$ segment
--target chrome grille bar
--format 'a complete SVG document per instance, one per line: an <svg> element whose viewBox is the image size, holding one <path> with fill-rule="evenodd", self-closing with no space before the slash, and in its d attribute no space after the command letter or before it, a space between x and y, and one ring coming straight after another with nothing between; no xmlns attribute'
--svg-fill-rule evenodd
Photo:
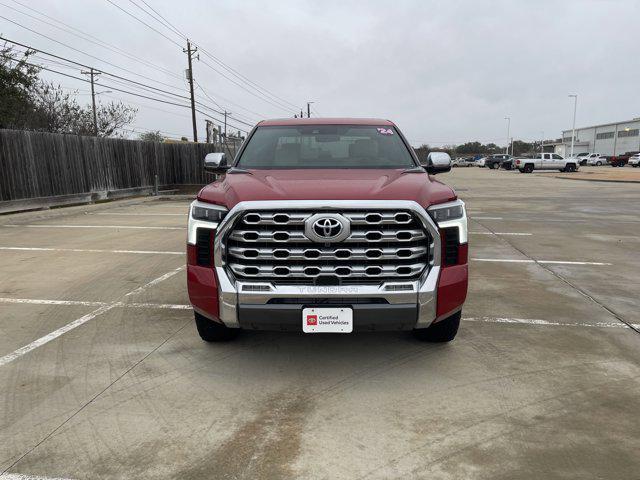
<svg viewBox="0 0 640 480"><path fill-rule="evenodd" d="M352 283L372 284L397 279L408 281L418 280L433 263L434 249L434 240L416 213L410 210L379 209L371 210L340 208L326 208L316 209L308 207L300 210L247 210L240 215L225 236L224 262L229 273L238 280L256 282L270 282L274 284L340 284L343 280ZM351 233L343 240L335 243L313 241L305 235L305 220L322 213L343 215L349 222Z"/></svg>

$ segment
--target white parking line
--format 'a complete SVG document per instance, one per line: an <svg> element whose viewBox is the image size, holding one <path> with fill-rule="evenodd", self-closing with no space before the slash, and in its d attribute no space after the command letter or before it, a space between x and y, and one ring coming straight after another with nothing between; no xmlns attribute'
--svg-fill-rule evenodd
<svg viewBox="0 0 640 480"><path fill-rule="evenodd" d="M485 258L470 258L474 261L487 262L510 263L525 263L530 264L534 263L543 264L575 265L587 265L604 266L608 266L612 265L611 263L599 262L570 261L546 260L518 259L507 259Z"/></svg>
<svg viewBox="0 0 640 480"><path fill-rule="evenodd" d="M513 236L529 236L533 235L532 233L516 232L469 232L469 234L482 235L494 235Z"/></svg>
<svg viewBox="0 0 640 480"><path fill-rule="evenodd" d="M156 251L134 250L116 250L94 249L72 249L58 248L36 247L4 247L0 246L0 251L4 250L9 251L22 251L65 252L92 253L108 253L131 254L143 254L166 255L184 255L186 252L170 251Z"/></svg>
<svg viewBox="0 0 640 480"><path fill-rule="evenodd" d="M5 365L39 347L57 338L65 333L82 325L92 319L112 309L116 305L110 304L99 307L99 308L93 311L58 329L22 347L0 358L0 367Z"/></svg>
<svg viewBox="0 0 640 480"><path fill-rule="evenodd" d="M630 328L629 326L621 322L597 322L592 324L584 323L576 323L558 322L539 319L507 318L501 317L463 317L463 321L489 323L522 324L542 326L559 326L580 327L603 328L618 328L623 329ZM640 328L640 324L631 324L631 328Z"/></svg>
<svg viewBox="0 0 640 480"><path fill-rule="evenodd" d="M113 216L145 216L143 217L150 216L178 216L183 217L189 215L186 213L131 213L109 212L102 212L100 213L92 213L92 215Z"/></svg>
<svg viewBox="0 0 640 480"><path fill-rule="evenodd" d="M118 300L101 306L95 310L52 332L12 352L0 358L0 367L5 365L45 344L78 327L98 316L103 314L114 308L122 305L122 301ZM153 280L142 286L137 288L126 294L122 298L140 292L167 279L180 272L185 267L181 266Z"/></svg>
<svg viewBox="0 0 640 480"><path fill-rule="evenodd" d="M9 224L4 224L3 227L26 228L102 228L125 229L138 229L161 230L186 230L186 227L176 227L154 226L150 226L106 225L45 225L27 224L23 225Z"/></svg>
<svg viewBox="0 0 640 480"><path fill-rule="evenodd" d="M131 308L162 309L187 310L191 309L191 306L187 304L169 304L147 303L135 303L113 302L82 301L72 300L31 299L17 298L12 298L0 297L0 304L21 304L44 305L67 306L87 306L96 307L110 305L117 307Z"/></svg>
<svg viewBox="0 0 640 480"><path fill-rule="evenodd" d="M482 217L470 216L471 219L478 220L501 220L504 218L502 217Z"/></svg>

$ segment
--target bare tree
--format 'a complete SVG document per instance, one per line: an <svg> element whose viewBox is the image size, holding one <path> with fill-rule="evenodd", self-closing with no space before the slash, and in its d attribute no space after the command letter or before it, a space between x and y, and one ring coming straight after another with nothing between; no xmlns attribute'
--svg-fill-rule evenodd
<svg viewBox="0 0 640 480"><path fill-rule="evenodd" d="M165 138L160 132L161 131L148 131L150 132L146 132L139 135L139 139L143 141L162 142L164 142Z"/></svg>

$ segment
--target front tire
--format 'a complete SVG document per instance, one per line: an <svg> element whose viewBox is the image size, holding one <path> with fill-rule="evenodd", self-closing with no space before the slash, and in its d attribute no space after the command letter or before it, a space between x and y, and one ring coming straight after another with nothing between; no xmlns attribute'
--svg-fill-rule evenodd
<svg viewBox="0 0 640 480"><path fill-rule="evenodd" d="M565 166L565 171L568 172L575 172L576 170L576 166L573 164L569 164Z"/></svg>
<svg viewBox="0 0 640 480"><path fill-rule="evenodd" d="M596 162L596 166L602 166L602 162L598 161Z"/></svg>
<svg viewBox="0 0 640 480"><path fill-rule="evenodd" d="M534 167L532 164L528 164L524 166L523 171L525 173L532 173L534 169Z"/></svg>
<svg viewBox="0 0 640 480"><path fill-rule="evenodd" d="M493 169L495 168L495 164L493 163L489 163L488 166L489 169Z"/></svg>
<svg viewBox="0 0 640 480"><path fill-rule="evenodd" d="M221 323L213 321L198 313L194 312L196 327L201 339L207 342L223 342L231 340L237 337L240 329L233 329L227 327Z"/></svg>
<svg viewBox="0 0 640 480"><path fill-rule="evenodd" d="M433 342L437 343L450 342L455 338L459 328L461 316L461 312L458 312L432 325L425 329L417 329L413 331L416 338L422 341Z"/></svg>

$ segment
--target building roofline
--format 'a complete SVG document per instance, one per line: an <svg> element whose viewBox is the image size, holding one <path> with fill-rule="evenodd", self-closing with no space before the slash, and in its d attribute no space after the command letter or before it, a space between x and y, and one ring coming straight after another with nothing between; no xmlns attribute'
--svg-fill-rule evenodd
<svg viewBox="0 0 640 480"><path fill-rule="evenodd" d="M576 130L582 130L592 128L604 127L609 126L623 124L627 123L640 122L640 117L637 117L630 120L624 121L613 122L602 124L588 126L582 127L576 127ZM570 131L571 133L572 129L562 130L563 134Z"/></svg>

